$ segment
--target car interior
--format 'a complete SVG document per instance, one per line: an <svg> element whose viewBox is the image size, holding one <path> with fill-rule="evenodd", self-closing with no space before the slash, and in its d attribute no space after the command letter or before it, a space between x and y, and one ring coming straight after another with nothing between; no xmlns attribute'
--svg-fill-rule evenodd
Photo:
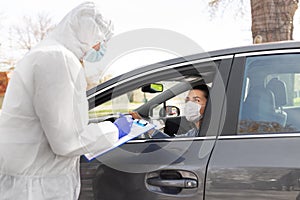
<svg viewBox="0 0 300 200"><path fill-rule="evenodd" d="M179 108L178 105L167 105L166 102L175 97L184 93L184 95L195 85L201 84L205 84L201 78L195 78L194 82L181 82L152 99L150 101L136 109L135 111L145 118L156 124L158 120L164 126L159 130L167 134L171 137L174 137L176 133L176 135L180 135L185 133L193 128L193 124L187 121L182 110L183 107ZM164 105L159 109L159 116L155 117L153 115L153 111L157 105L161 105L160 104ZM183 98L181 103L183 103Z"/></svg>
<svg viewBox="0 0 300 200"><path fill-rule="evenodd" d="M214 73L209 72L199 75L187 75L160 81L152 82L148 84L142 84L122 94L117 96L111 100L100 105L90 111L90 123L95 123L107 120L113 122L117 117L118 119L120 113L125 114L133 111L138 113L144 119L156 125L156 128L160 131L165 133L171 137L182 134L193 128L194 125L190 122L188 122L184 116L183 109L185 98L188 92L193 86L201 84L207 84L211 86L213 81ZM143 135L137 139L143 139L148 137ZM108 110L107 108L109 104L110 108Z"/></svg>

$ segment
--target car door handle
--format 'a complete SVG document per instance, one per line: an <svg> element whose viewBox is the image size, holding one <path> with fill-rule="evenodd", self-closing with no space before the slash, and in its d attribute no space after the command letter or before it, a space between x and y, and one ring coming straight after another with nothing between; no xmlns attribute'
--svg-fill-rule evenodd
<svg viewBox="0 0 300 200"><path fill-rule="evenodd" d="M160 187L171 187L184 188L188 189L189 188L195 188L199 185L198 184L197 180L187 178L177 179L168 179L154 178L150 178L146 180L149 185Z"/></svg>

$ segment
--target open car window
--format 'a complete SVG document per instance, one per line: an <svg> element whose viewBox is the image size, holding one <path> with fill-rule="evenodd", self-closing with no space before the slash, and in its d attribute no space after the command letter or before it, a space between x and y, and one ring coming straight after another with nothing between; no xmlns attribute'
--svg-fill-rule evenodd
<svg viewBox="0 0 300 200"><path fill-rule="evenodd" d="M133 111L138 113L143 118L156 125L156 129L166 134L170 137L183 134L190 130L194 126L186 120L183 110L185 103L185 99L190 89L194 86L202 84L205 84L212 88L213 82L216 71L216 63L211 61L207 63L203 63L193 66L186 66L177 70L178 69L170 69L167 71L154 73L150 75L141 76L137 79L130 79L135 81L129 81L119 87L115 87L109 95L111 98L106 101L99 104L89 111L90 123L96 123L106 120L113 121L121 115L119 114L127 114ZM163 89L162 91L154 92L142 90L144 87L148 88L152 84L161 85Z"/></svg>
<svg viewBox="0 0 300 200"><path fill-rule="evenodd" d="M159 92L155 93L143 92L141 87L138 88L130 91L126 93L112 99L98 106L91 110L90 109L89 115L90 119L93 118L106 117L104 116L112 115L120 113L128 113L135 110L141 106L145 104L155 97L162 94L163 92L159 93ZM168 90L172 87L180 83L180 81L175 81L169 80L171 81L167 81L155 82L163 85L164 90ZM153 115L151 116L152 118L154 114L158 116L158 113L157 109L160 109L155 107Z"/></svg>

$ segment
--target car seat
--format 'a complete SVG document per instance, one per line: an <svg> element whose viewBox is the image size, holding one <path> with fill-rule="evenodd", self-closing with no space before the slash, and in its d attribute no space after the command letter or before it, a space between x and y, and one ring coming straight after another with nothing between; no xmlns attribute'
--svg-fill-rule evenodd
<svg viewBox="0 0 300 200"><path fill-rule="evenodd" d="M183 116L179 116L177 117L172 117L166 118L164 132L165 133L172 137L176 135L179 135L187 133L188 131L194 127L191 122L187 121L187 119Z"/></svg>
<svg viewBox="0 0 300 200"><path fill-rule="evenodd" d="M277 114L282 125L285 126L286 124L287 118L287 114L283 109L282 107L287 104L287 91L285 82L282 81L277 78L273 78L267 83L266 88L273 92L275 99L275 111Z"/></svg>
<svg viewBox="0 0 300 200"><path fill-rule="evenodd" d="M241 120L249 120L259 122L276 122L280 124L282 126L284 125L284 121L280 114L276 112L275 107L275 100L273 92L262 85L258 85L260 86L252 86L250 89L246 99L244 103L243 104Z"/></svg>

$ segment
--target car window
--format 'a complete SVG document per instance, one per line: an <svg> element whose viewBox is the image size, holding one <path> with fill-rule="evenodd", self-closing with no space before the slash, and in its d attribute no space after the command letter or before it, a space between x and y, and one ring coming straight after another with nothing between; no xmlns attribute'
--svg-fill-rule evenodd
<svg viewBox="0 0 300 200"><path fill-rule="evenodd" d="M246 63L242 95L240 105L238 129L239 134L262 133L279 133L299 131L300 129L300 125L298 119L300 112L300 100L299 96L300 86L300 54L278 54L280 55L256 56L247 58Z"/></svg>
<svg viewBox="0 0 300 200"><path fill-rule="evenodd" d="M101 99L110 99L110 100L102 102L89 111L90 123L95 123L107 120L112 121L112 122L122 114L127 114L132 111L136 112L144 119L156 125L156 129L165 133L171 137L188 132L193 127L193 123L187 122L184 113L185 100L189 91L195 86L196 86L205 84L212 88L214 77L217 71L216 63L220 61L208 61L210 62L189 65L174 69L169 68L165 68L165 71L159 71L152 73L147 72L144 77L140 73L137 79L131 76L130 77L128 82L124 81L112 89L110 93ZM163 87L163 91L155 92L142 90L153 84L161 84Z"/></svg>
<svg viewBox="0 0 300 200"><path fill-rule="evenodd" d="M160 94L162 93L157 92L159 93L153 93L143 92L141 87L127 92L127 93L120 96L114 98L109 101L102 104L89 111L89 119L112 115L116 114L121 113L125 114L135 110L136 109L149 101ZM179 83L181 83L178 81L163 81L159 82L156 82L163 85L163 90L167 90ZM150 115L150 117L159 117L159 110L163 107L162 103L161 105L155 105L155 107L153 107L153 111ZM175 100L179 100L176 97Z"/></svg>
<svg viewBox="0 0 300 200"><path fill-rule="evenodd" d="M174 80L155 82L163 85L164 90L163 92L153 93L143 92L141 87L114 98L109 101L102 104L89 111L89 117L91 122L97 122L97 119L103 120L104 119L114 121L121 113L124 114L138 110L141 108L146 107L146 113L140 115L147 120L156 125L156 130L169 134L173 136L182 132L186 132L192 128L192 124L188 124L183 122L184 115L183 108L184 110L185 99L191 86L184 78L183 80L179 81L172 81ZM178 87L182 87L184 85L187 87L182 91L176 91ZM145 136L140 137L145 139ZM185 126L185 129L182 128ZM181 125L181 129L179 128Z"/></svg>

